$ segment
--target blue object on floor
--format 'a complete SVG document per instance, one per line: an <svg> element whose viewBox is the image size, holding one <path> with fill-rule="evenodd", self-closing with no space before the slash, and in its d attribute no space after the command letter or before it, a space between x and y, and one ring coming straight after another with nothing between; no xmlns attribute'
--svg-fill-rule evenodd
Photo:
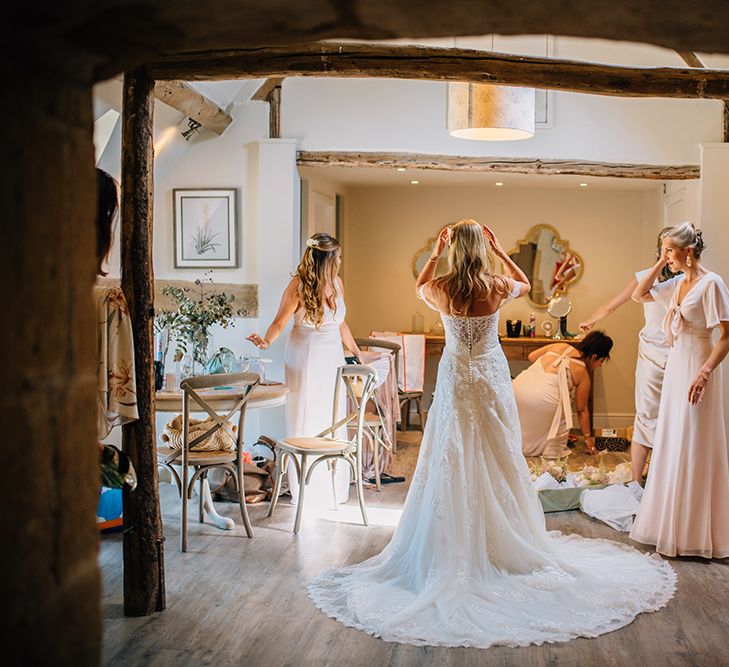
<svg viewBox="0 0 729 667"><path fill-rule="evenodd" d="M123 511L122 506L122 490L105 487L101 487L101 490L96 512L97 528L101 531L107 532L121 530L123 521L122 516Z"/></svg>

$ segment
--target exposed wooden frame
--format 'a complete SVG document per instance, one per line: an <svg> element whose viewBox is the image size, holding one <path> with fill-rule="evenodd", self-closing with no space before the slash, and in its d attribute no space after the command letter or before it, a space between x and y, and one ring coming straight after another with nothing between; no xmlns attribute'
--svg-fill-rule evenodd
<svg viewBox="0 0 729 667"><path fill-rule="evenodd" d="M216 283L209 285L216 291L221 291L234 297L232 305L235 310L244 310L243 318L257 318L259 313L258 294L258 284L222 283ZM190 290L194 294L199 292L199 286L191 280L173 280L154 278L154 307L156 312L163 310L173 310L177 308L173 299L164 293L165 287L170 286ZM111 277L100 277L96 279L97 284L112 286L119 286L119 280Z"/></svg>
<svg viewBox="0 0 729 667"><path fill-rule="evenodd" d="M250 100L257 101L268 101L269 98L274 89L281 87L284 79L280 77L268 77L261 85L252 96Z"/></svg>
<svg viewBox="0 0 729 667"><path fill-rule="evenodd" d="M705 68L706 66L699 56L695 53L691 51L677 51L678 55L684 60L689 67L696 68ZM723 101L723 142L729 142L729 98L725 98Z"/></svg>
<svg viewBox="0 0 729 667"><path fill-rule="evenodd" d="M458 81L532 87L582 93L632 97L709 98L722 99L729 96L729 72L722 70L679 68L635 68L557 59L518 56L466 49L374 44L320 42L293 46L180 53L161 56L149 65L150 75L157 79L197 79L210 80L255 77L327 76L346 77L372 77Z"/></svg>
<svg viewBox="0 0 729 667"><path fill-rule="evenodd" d="M269 103L269 138L281 138L281 133L280 124L281 114L280 110L283 78L279 77L268 77L253 95L250 100L257 101L265 101Z"/></svg>
<svg viewBox="0 0 729 667"><path fill-rule="evenodd" d="M269 138L281 138L281 98L282 90L281 86L275 86L267 98L269 105Z"/></svg>
<svg viewBox="0 0 729 667"><path fill-rule="evenodd" d="M123 542L124 582L124 613L130 616L148 615L165 608L163 531L160 512L156 449L156 430L153 359L154 282L153 265L153 171L154 157L153 140L154 82L150 80L144 68L139 68L124 76L122 112L121 229L121 284L127 303L133 330L137 400L139 419L122 427L122 446L137 471L138 485L133 492L123 491L124 531Z"/></svg>
<svg viewBox="0 0 729 667"><path fill-rule="evenodd" d="M221 108L214 102L183 81L157 81L154 87L154 97L189 117L207 129L220 136L233 121L232 116Z"/></svg>
<svg viewBox="0 0 729 667"><path fill-rule="evenodd" d="M393 168L401 167L428 170L556 175L573 175L661 180L679 180L696 179L700 177L699 165L661 165L633 164L528 158L475 157L408 153L309 151L299 151L297 155L297 165L307 167L348 167Z"/></svg>

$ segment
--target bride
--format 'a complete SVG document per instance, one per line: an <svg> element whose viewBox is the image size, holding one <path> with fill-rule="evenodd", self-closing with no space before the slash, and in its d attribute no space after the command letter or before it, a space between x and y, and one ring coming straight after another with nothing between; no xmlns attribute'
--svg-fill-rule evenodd
<svg viewBox="0 0 729 667"><path fill-rule="evenodd" d="M338 621L386 640L419 645L490 647L494 645L519 646L597 636L629 624L638 613L661 609L674 595L676 576L668 563L617 543L546 532L543 512L521 452L519 422L507 363L498 340L498 310L505 302L528 293L529 283L523 272L511 261L489 228L465 219L440 233L435 250L418 279L418 295L442 315L447 341L439 367L435 397L423 437L418 462L398 526L389 545L380 554L360 564L324 572L309 584L309 594L316 606ZM495 275L490 272L486 243L504 264L508 276ZM449 271L443 278L434 278L436 261L448 244Z"/></svg>

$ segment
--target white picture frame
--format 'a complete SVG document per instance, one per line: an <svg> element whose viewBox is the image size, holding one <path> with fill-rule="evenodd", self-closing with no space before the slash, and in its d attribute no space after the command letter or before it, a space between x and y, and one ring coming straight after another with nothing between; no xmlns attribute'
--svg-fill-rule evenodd
<svg viewBox="0 0 729 667"><path fill-rule="evenodd" d="M231 188L209 189L175 188L173 192L174 268L214 269L219 268L236 268L238 264L238 237L236 189Z"/></svg>

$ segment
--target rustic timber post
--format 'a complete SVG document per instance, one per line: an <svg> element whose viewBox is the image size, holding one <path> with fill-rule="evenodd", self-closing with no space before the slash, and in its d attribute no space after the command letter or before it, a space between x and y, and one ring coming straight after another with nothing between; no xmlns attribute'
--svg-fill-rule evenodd
<svg viewBox="0 0 729 667"><path fill-rule="evenodd" d="M281 102L281 85L278 85L273 88L268 96L267 100L269 104L269 138L281 138L281 131L280 124L281 118L280 114Z"/></svg>
<svg viewBox="0 0 729 667"><path fill-rule="evenodd" d="M99 496L99 471L96 423L98 398L96 375L96 321L91 296L95 270L95 186L93 162L91 85L66 76L48 66L35 68L29 59L17 67L6 68L1 95L5 108L21 98L29 104L22 113L10 113L5 120L0 188L4 205L0 223L0 296L3 306L3 325L0 335L0 364L3 374L0 407L2 421L5 482L0 497L0 598L3 604L2 657L5 665L72 665L86 667L100 663L102 624L98 562L98 533L94 518Z"/></svg>
<svg viewBox="0 0 729 667"><path fill-rule="evenodd" d="M124 491L124 531L123 546L124 576L124 612L130 616L146 615L165 609L163 532L159 502L157 465L155 448L156 434L154 400L153 345L154 294L153 275L153 134L154 84L144 68L138 68L124 76L122 127L121 216L121 282L128 306L134 334L135 366L139 420L123 426L122 447L132 460L137 472L138 486L133 492Z"/></svg>

